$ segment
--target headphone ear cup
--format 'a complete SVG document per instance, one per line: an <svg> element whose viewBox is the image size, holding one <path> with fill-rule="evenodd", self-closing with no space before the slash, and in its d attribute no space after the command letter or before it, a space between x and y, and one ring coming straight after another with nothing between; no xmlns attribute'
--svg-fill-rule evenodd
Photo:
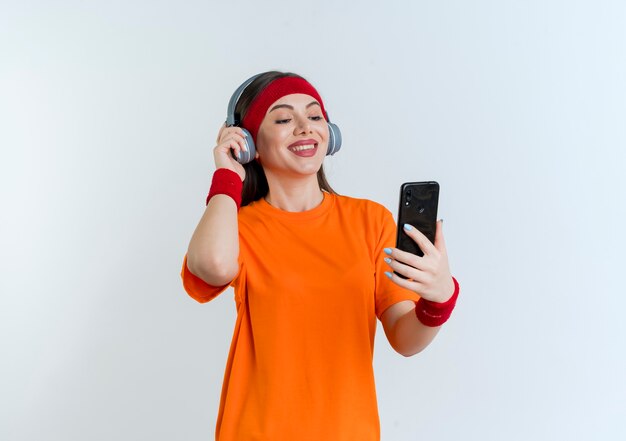
<svg viewBox="0 0 626 441"><path fill-rule="evenodd" d="M327 156L333 155L340 150L342 143L342 138L341 133L338 126L332 123L328 122L329 138Z"/></svg>
<svg viewBox="0 0 626 441"><path fill-rule="evenodd" d="M245 164L253 161L256 155L256 149L253 138L249 131L243 127L242 129L246 136L244 140L245 146L247 151L241 151L241 158L237 158L237 161L241 164Z"/></svg>

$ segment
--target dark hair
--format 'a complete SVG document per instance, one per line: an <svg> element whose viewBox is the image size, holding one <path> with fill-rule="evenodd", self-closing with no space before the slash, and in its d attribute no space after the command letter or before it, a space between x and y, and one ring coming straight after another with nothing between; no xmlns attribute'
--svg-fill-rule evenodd
<svg viewBox="0 0 626 441"><path fill-rule="evenodd" d="M266 196L269 190L268 182L263 169L259 162L256 159L251 162L243 165L246 175L243 184L241 207L247 205ZM235 107L235 119L239 124L245 116L254 98L273 81L279 78L288 77L295 77L302 78L298 75L290 72L269 71L262 74L255 79L242 93ZM327 181L322 165L317 173L317 178L320 189L331 193L336 194Z"/></svg>

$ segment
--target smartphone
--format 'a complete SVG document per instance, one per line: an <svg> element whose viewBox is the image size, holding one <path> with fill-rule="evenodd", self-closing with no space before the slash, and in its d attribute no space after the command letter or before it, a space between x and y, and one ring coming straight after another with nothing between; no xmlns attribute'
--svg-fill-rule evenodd
<svg viewBox="0 0 626 441"><path fill-rule="evenodd" d="M396 248L415 254L421 257L424 254L415 241L406 234L403 226L406 222L421 231L433 244L435 239L439 191L439 184L433 180L427 182L412 182L402 184L400 191ZM405 277L398 274L401 277Z"/></svg>

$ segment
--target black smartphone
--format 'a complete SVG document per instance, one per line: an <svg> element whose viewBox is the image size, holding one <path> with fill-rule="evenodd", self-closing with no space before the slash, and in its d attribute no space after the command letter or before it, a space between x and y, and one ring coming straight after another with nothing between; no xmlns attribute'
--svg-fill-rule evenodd
<svg viewBox="0 0 626 441"><path fill-rule="evenodd" d="M397 233L396 248L415 254L421 257L424 254L415 241L406 234L403 226L406 222L421 231L433 244L435 239L439 191L439 184L434 181L428 181L426 182L414 182L402 184L400 192Z"/></svg>

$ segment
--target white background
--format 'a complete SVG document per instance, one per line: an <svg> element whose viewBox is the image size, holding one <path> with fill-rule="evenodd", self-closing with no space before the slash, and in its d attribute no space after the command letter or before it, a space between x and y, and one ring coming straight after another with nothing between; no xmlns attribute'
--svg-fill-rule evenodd
<svg viewBox="0 0 626 441"><path fill-rule="evenodd" d="M441 185L440 209L453 272L462 283L461 298L452 319L426 351L408 359L393 352L379 326L375 362L383 440L625 440L626 356L624 248L626 117L626 3L619 1L334 1L298 2L241 0L237 2L112 1L2 2L0 8L0 187L1 195L0 292L0 440L212 440L222 379L236 312L231 290L204 306L193 301L183 290L179 274L188 241L202 213L213 169L212 148L233 90L250 75L270 69L294 71L310 79L324 97L331 119L342 128L343 150L326 162L330 182L339 193L376 200L396 212L399 185L404 181L437 180Z"/></svg>

